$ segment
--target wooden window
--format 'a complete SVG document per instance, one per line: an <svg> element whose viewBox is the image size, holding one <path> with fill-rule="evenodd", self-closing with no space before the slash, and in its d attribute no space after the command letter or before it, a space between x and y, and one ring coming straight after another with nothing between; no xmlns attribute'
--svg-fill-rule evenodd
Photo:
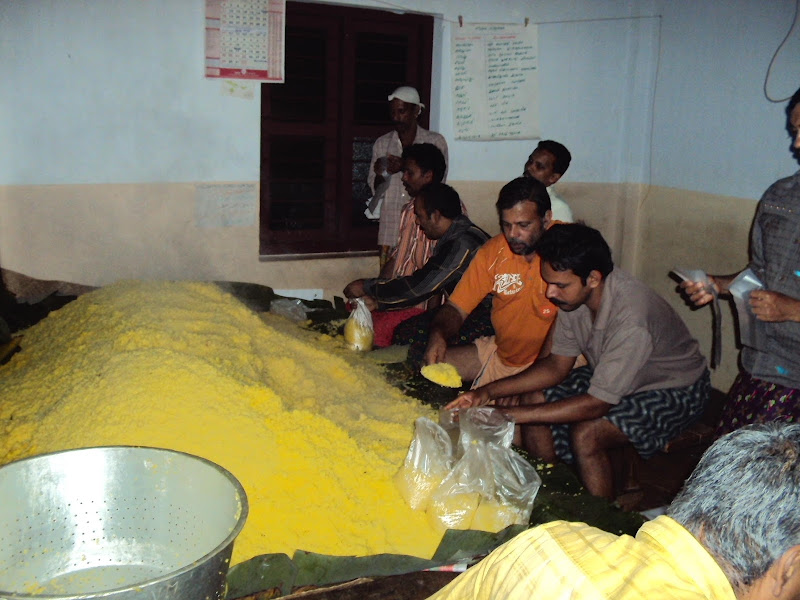
<svg viewBox="0 0 800 600"><path fill-rule="evenodd" d="M424 99L430 96L433 19L428 16L289 1L286 6L286 84L262 84L261 145L260 253L278 258L285 255L377 251L377 222L371 222L362 214L371 192L366 184L374 139L390 130L387 96L396 86L415 85ZM427 111L423 111L420 124L427 129Z"/></svg>

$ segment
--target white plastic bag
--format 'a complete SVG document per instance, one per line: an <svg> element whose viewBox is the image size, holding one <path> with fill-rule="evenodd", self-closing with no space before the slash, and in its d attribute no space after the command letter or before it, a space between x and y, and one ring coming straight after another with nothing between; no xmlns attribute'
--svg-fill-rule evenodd
<svg viewBox="0 0 800 600"><path fill-rule="evenodd" d="M379 220L381 211L382 204L385 198L386 193L390 185L391 181L390 176L387 171L384 181L376 187L374 195L365 202L367 207L364 212L364 213L367 218L371 220Z"/></svg>
<svg viewBox="0 0 800 600"><path fill-rule="evenodd" d="M452 444L449 436L442 427L424 416L415 421L415 436L411 443L403 465L394 477L394 482L406 502L415 510L424 510L433 492L447 476L453 464Z"/></svg>
<svg viewBox="0 0 800 600"><path fill-rule="evenodd" d="M345 323L344 330L344 341L349 348L360 351L368 351L372 350L374 338L374 331L371 313L362 298L355 298L356 306Z"/></svg>

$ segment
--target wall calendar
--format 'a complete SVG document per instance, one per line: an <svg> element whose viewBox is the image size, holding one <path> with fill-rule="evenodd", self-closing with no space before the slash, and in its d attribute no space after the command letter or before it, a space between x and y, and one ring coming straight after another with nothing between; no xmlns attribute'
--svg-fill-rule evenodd
<svg viewBox="0 0 800 600"><path fill-rule="evenodd" d="M206 0L205 27L205 76L211 78L246 79L277 83L284 82L284 52L285 0Z"/></svg>

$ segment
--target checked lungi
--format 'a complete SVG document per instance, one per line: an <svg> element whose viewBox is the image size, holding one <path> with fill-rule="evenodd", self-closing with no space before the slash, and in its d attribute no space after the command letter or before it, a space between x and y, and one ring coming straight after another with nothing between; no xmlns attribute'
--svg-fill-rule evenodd
<svg viewBox="0 0 800 600"><path fill-rule="evenodd" d="M619 403L613 406L604 417L622 431L630 441L640 456L645 459L650 458L685 429L700 419L710 396L711 386L709 372L707 368L695 383L687 387L647 390L622 397ZM551 402L587 393L593 372L590 366L574 368L563 382L543 391L546 401ZM551 425L556 455L568 464L574 462L569 424Z"/></svg>

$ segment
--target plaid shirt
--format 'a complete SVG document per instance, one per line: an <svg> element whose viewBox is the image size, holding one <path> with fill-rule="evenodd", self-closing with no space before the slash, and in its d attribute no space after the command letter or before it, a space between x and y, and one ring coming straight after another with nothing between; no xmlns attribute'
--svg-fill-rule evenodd
<svg viewBox="0 0 800 600"><path fill-rule="evenodd" d="M402 172L398 172L390 176L390 184L381 206L378 237L378 245L393 247L398 244L401 210L411 199L401 182ZM397 131L393 130L377 139L373 145L372 158L368 175L368 184L374 193L376 176L373 167L378 158L391 154L397 156L401 156L403 149ZM449 164L448 150L445 138L440 134L417 126L414 143L432 143L442 151L445 159L445 165ZM443 181L446 180L446 173Z"/></svg>
<svg viewBox="0 0 800 600"><path fill-rule="evenodd" d="M424 266L433 254L437 241L429 239L417 224L414 212L414 204L412 199L404 206L401 213L399 233L399 240L390 257L395 261L393 270L390 278L395 278L408 276ZM468 212L462 200L461 205L462 215L469 217ZM423 309L427 307L426 303L421 303L418 307ZM437 305L442 303L445 299L441 297Z"/></svg>
<svg viewBox="0 0 800 600"><path fill-rule="evenodd" d="M792 176L779 180L769 187L759 203L753 225L751 236L751 261L749 266L764 284L767 290L779 292L795 299L800 299L800 170ZM791 388L800 388L800 322L771 322L755 321L756 325L765 335L766 347L758 350L744 346L742 350L742 365L753 377Z"/></svg>
<svg viewBox="0 0 800 600"><path fill-rule="evenodd" d="M582 523L555 521L527 530L494 551L433 596L429 600L492 600L496 599L513 600L565 599L576 600L711 600L735 600L733 589L719 566L705 549L686 529L669 517L662 516L643 525L635 537L614 535Z"/></svg>
<svg viewBox="0 0 800 600"><path fill-rule="evenodd" d="M385 280L372 278L364 281L364 289L367 294L376 298L380 310L404 308L415 305L440 292L450 293L460 279L479 247L489 238L488 234L474 224L463 214L454 219L449 229L438 241L431 257L422 267L409 275Z"/></svg>

